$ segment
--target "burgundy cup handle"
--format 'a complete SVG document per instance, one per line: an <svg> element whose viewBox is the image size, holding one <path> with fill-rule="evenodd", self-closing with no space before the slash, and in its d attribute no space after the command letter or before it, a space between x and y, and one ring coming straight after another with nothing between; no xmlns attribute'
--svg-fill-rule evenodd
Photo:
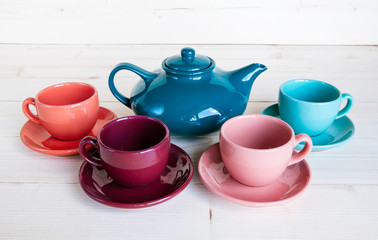
<svg viewBox="0 0 378 240"><path fill-rule="evenodd" d="M296 153L293 154L291 160L290 158L289 166L297 163L305 159L306 156L311 152L313 144L311 139L308 135L304 134L299 134L295 136L295 146L301 142L305 142L305 146L304 147L300 152Z"/></svg>
<svg viewBox="0 0 378 240"><path fill-rule="evenodd" d="M81 141L79 145L79 152L82 158L89 163L94 166L99 167L103 167L100 161L92 156L88 153L86 147L88 144L93 145L98 151L98 143L96 138L89 136L85 136Z"/></svg>
<svg viewBox="0 0 378 240"><path fill-rule="evenodd" d="M34 115L31 111L30 112L29 105L33 105L35 108L35 99L30 97L24 100L22 105L22 109L27 118L34 122L35 123L41 125L41 122L38 116Z"/></svg>

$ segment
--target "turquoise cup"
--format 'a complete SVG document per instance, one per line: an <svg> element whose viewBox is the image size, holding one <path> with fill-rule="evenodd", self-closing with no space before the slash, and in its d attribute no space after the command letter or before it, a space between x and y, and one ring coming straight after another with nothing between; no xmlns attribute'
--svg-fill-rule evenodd
<svg viewBox="0 0 378 240"><path fill-rule="evenodd" d="M331 126L335 119L345 116L350 110L353 104L353 97L347 93L342 93L335 87L330 84L316 80L304 79L296 79L285 82L281 85L279 91L279 110L281 119L288 123L292 127L296 134L305 133L312 137L322 133ZM344 108L340 110L341 104L344 100L348 100Z"/></svg>

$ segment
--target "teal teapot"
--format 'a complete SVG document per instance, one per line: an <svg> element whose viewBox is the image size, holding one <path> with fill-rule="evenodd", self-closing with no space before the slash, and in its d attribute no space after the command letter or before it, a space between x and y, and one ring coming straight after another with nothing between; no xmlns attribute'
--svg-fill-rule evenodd
<svg viewBox="0 0 378 240"><path fill-rule="evenodd" d="M156 118L164 122L168 127L172 135L189 136L196 136L210 133L219 130L223 123L227 120L235 116L243 114L247 105L252 85L257 76L267 69L264 65L256 63L247 66L233 71L225 71L217 68L214 60L209 57L197 54L193 48L183 48L180 55L176 55L166 58L162 63L162 69L152 72L143 69L130 63L119 63L111 72L109 78L109 87L114 96L122 103L133 110L138 115L144 115ZM136 84L132 90L130 98L121 94L115 86L114 81L115 74L121 70L128 70L138 74L141 78Z"/></svg>

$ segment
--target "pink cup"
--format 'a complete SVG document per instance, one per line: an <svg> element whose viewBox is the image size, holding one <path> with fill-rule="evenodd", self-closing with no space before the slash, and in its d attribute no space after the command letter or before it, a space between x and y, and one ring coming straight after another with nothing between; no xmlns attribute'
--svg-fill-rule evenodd
<svg viewBox="0 0 378 240"><path fill-rule="evenodd" d="M264 186L274 181L285 171L288 166L295 164L303 160L311 152L312 146L312 140L308 135L304 134L295 135L293 130L288 124L281 120L270 116L255 114L244 115L233 118L224 123L220 131L220 151L225 167L234 179L246 185L253 186ZM301 142L305 142L305 146L301 151L297 153L293 151L296 145Z"/></svg>

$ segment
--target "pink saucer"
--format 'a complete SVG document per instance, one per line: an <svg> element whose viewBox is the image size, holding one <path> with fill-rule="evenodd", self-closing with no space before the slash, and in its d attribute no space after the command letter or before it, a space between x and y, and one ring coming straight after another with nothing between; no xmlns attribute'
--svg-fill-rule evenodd
<svg viewBox="0 0 378 240"><path fill-rule="evenodd" d="M306 189L310 182L311 174L309 166L305 160L289 167L287 169L278 179L268 185L261 187L251 187L240 183L232 178L224 166L219 151L219 142L206 150L202 155L198 164L198 169L201 180L208 189L214 193L225 199L241 205L256 207L269 206L273 206L288 202L296 197Z"/></svg>
<svg viewBox="0 0 378 240"><path fill-rule="evenodd" d="M193 164L189 156L184 150L173 144L171 144L170 155L166 169L163 172L159 179L158 179L146 187L130 188L123 186L117 183L110 177L108 175L105 170L95 167L84 161L80 169L79 174L80 183L82 188L87 195L93 199L101 203L112 207L125 208L141 208L148 207L162 203L174 197L184 190L192 179L193 171Z"/></svg>
<svg viewBox="0 0 378 240"><path fill-rule="evenodd" d="M65 156L74 155L78 154L78 147L81 139L73 141L63 141L55 138L51 136L51 134L46 131L43 126L37 124L29 120L24 125L21 130L20 135L22 141L26 146L35 151L47 154L61 156ZM111 111L105 108L101 107L99 109L98 119L92 131L89 135L96 136L101 127L111 120L118 117Z"/></svg>

